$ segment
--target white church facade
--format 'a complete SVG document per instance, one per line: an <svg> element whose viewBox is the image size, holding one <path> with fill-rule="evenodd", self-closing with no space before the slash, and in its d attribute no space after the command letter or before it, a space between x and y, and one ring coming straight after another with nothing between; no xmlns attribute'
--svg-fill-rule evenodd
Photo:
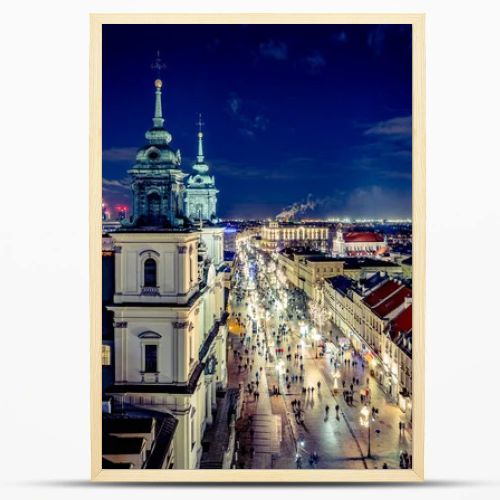
<svg viewBox="0 0 500 500"><path fill-rule="evenodd" d="M130 222L111 234L114 262L114 291L112 303L106 307L113 315L114 344L114 379L112 384L104 389L103 397L111 397L115 408L160 412L176 419L175 431L172 437L173 454L168 463L177 470L199 468L202 451L202 438L207 425L211 425L216 404L216 392L227 386L225 304L223 284L223 227L195 225L195 213L192 218L185 212L184 199L186 191L183 180L187 176L181 170L179 152L170 149L171 135L164 129L161 105L161 80L155 80L156 98L153 128L146 133L147 145L139 150L135 166L130 171L134 200L133 215ZM213 205L213 212L207 213L213 221L216 209Z"/></svg>

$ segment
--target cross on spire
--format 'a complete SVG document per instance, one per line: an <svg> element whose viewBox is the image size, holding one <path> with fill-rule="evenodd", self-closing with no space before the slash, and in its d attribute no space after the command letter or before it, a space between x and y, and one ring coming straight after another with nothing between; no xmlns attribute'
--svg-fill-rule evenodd
<svg viewBox="0 0 500 500"><path fill-rule="evenodd" d="M156 70L157 76L159 79L161 76L161 72L166 69L166 65L162 60L160 56L160 52L161 51L157 50L157 54L151 65L151 70Z"/></svg>
<svg viewBox="0 0 500 500"><path fill-rule="evenodd" d="M202 121L202 115L200 112L199 115L198 122L196 124L199 128L199 133L203 132L202 131L202 126L206 124L203 122Z"/></svg>
<svg viewBox="0 0 500 500"><path fill-rule="evenodd" d="M199 128L198 137L198 148L197 163L201 165L204 161L203 142L203 136L202 127L204 124L202 121L202 116L200 112L197 124Z"/></svg>

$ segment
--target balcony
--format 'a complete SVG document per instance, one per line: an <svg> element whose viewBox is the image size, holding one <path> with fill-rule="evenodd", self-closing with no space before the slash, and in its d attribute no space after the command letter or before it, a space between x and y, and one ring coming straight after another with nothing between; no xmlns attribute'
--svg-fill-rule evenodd
<svg viewBox="0 0 500 500"><path fill-rule="evenodd" d="M159 372L149 372L141 371L141 382L144 383L158 383L159 381Z"/></svg>
<svg viewBox="0 0 500 500"><path fill-rule="evenodd" d="M143 286L141 290L141 296L151 296L149 297L156 296L160 296L159 287L155 286Z"/></svg>

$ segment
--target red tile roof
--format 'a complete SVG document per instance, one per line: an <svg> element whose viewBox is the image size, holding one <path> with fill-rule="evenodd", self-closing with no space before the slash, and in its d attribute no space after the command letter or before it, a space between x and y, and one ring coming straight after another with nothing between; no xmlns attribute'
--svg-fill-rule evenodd
<svg viewBox="0 0 500 500"><path fill-rule="evenodd" d="M380 234L372 232L349 232L344 234L343 233L343 238L346 243L363 242L369 243L378 242L384 242L384 237Z"/></svg>
<svg viewBox="0 0 500 500"><path fill-rule="evenodd" d="M412 291L408 287L403 287L394 294L384 301L378 306L373 309L373 312L381 318L383 318L396 309L402 305L406 298L411 297Z"/></svg>
<svg viewBox="0 0 500 500"><path fill-rule="evenodd" d="M391 325L391 335L394 339L401 333L409 332L412 328L412 306L410 305L401 312L397 317L392 320Z"/></svg>
<svg viewBox="0 0 500 500"><path fill-rule="evenodd" d="M366 296L363 301L367 306L372 307L376 305L383 300L385 300L390 294L394 293L397 289L401 287L402 285L393 280L389 280L380 287L373 292Z"/></svg>

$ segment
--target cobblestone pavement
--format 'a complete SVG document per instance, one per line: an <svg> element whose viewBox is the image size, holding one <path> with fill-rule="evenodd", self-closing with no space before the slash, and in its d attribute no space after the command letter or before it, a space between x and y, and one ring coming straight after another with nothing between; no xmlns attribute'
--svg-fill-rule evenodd
<svg viewBox="0 0 500 500"><path fill-rule="evenodd" d="M399 422L404 420L404 415L397 406L389 401L380 387L370 375L367 367L362 368L360 358L356 367L342 363L340 367L339 391L334 391L333 369L329 355L318 357L311 341L304 343L300 341L297 320L286 321L290 334L283 336L280 346L285 353L275 355L273 332L277 331L278 324L275 317L271 317L257 334L252 334L252 322L246 323L246 337L232 336L229 349L230 385L246 387L253 382L252 390L259 390L259 399L245 391L242 415L237 427L237 439L240 445L239 466L247 468L263 468L288 469L296 467L296 458L301 457L303 467L312 467L330 469L345 469L382 468L384 463L390 468L399 468L400 451L411 449L411 433L406 431L400 433ZM363 406L360 400L360 390L367 387L367 378L371 396L370 407L375 406L379 411L371 425L371 457L367 458L368 438L368 429L360 424L360 411ZM359 380L359 384L354 383L354 402L349 406L343 399L341 381L344 380L348 389L354 378ZM238 304L231 295L230 302L232 313L245 319L248 311L244 301ZM295 417L292 402L299 400L304 422ZM291 383L287 389L286 376L290 378L295 375L303 375L303 382ZM313 451L320 457L316 464L310 464L309 459ZM239 370L237 365L247 363L247 348L249 367ZM243 356L243 361L234 356L234 349ZM274 387L279 388L280 395L272 395ZM286 361L287 352L292 353L291 360ZM303 359L294 359L295 353L302 355ZM315 389L303 393L303 387ZM266 342L268 355L265 360ZM337 404L340 411L334 411ZM327 415L326 406L330 409Z"/></svg>

